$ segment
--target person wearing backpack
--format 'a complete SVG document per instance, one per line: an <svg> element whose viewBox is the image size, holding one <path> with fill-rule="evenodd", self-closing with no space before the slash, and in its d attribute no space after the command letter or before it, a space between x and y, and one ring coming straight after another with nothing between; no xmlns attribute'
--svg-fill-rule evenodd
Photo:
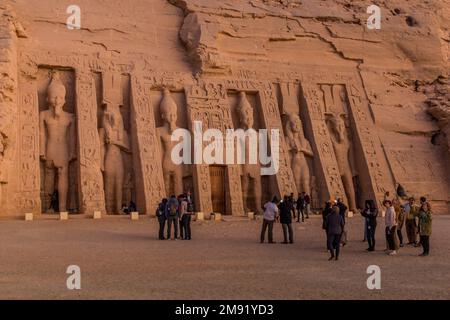
<svg viewBox="0 0 450 320"><path fill-rule="evenodd" d="M191 240L191 231L190 227L191 215L189 211L189 209L187 197L183 197L180 204L180 209L181 229L184 230L184 240Z"/></svg>
<svg viewBox="0 0 450 320"><path fill-rule="evenodd" d="M159 204L156 212L156 216L158 220L159 224L159 240L164 240L167 238L164 238L164 229L166 221L166 206L168 201L167 198L164 198L160 204Z"/></svg>
<svg viewBox="0 0 450 320"><path fill-rule="evenodd" d="M167 239L176 240L177 240L178 235L178 231L179 209L179 202L176 197L175 195L172 195L168 201L166 207L167 230ZM174 237L171 237L171 229L173 223L174 229Z"/></svg>

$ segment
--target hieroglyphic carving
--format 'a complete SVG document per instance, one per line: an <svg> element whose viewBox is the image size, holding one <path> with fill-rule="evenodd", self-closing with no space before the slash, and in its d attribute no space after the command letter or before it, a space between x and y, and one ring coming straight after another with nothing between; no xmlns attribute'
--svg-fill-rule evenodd
<svg viewBox="0 0 450 320"><path fill-rule="evenodd" d="M231 115L227 100L227 95L224 84L217 82L210 82L206 83L203 82L186 88L186 93L188 108L188 115L190 120L191 130L193 121L202 121L204 131L210 128L219 129L225 136L226 130L233 127ZM227 174L228 178L227 193L229 196L228 202L231 207L231 213L234 215L241 215L244 213L241 193L240 174L239 165L228 165ZM212 211L210 178L209 175L209 169L207 165L197 165L194 169L194 178L199 189L198 196L200 203L200 210L208 213Z"/></svg>
<svg viewBox="0 0 450 320"><path fill-rule="evenodd" d="M165 195L161 159L158 148L159 144L158 139L156 134L155 121L150 104L150 86L145 84L141 76L132 76L131 87L132 97L131 110L132 132L133 138L134 168L136 176L136 187L137 191L136 198L138 207L145 208L147 214L154 215L155 209L157 205Z"/></svg>
<svg viewBox="0 0 450 320"><path fill-rule="evenodd" d="M347 93L349 99L350 109L354 119L356 135L360 142L364 154L365 166L371 181L372 189L368 196L381 201L385 192L395 189L388 179L388 169L383 156L380 140L375 133L376 129L373 121L370 116L370 112L368 102L364 95L362 86L355 79L346 83Z"/></svg>
<svg viewBox="0 0 450 320"><path fill-rule="evenodd" d="M345 199L345 194L336 159L334 154L333 147L327 126L326 125L324 116L325 112L324 98L319 86L312 84L302 84L303 91L307 106L306 113L312 125L313 146L317 168L320 168L321 177L325 184L324 196L328 198L333 197L333 198L340 197Z"/></svg>
<svg viewBox="0 0 450 320"><path fill-rule="evenodd" d="M16 175L12 170L18 147L17 134L18 113L19 111L17 106L18 102L17 55L17 40L19 24L15 17L15 13L3 6L0 10L0 41L0 215L5 214L10 214L11 209L17 204L13 196L15 189L18 185Z"/></svg>
<svg viewBox="0 0 450 320"><path fill-rule="evenodd" d="M102 105L104 107L99 131L101 151L101 169L103 173L104 180L106 209L107 213L119 214L123 203L123 191L125 175L125 170L123 158L124 153L130 153L130 141L128 133L125 129L123 117L120 110L124 104L124 99L122 91L121 74L117 73L105 72L102 74L103 82L103 98Z"/></svg>
<svg viewBox="0 0 450 320"><path fill-rule="evenodd" d="M20 110L19 117L19 152L17 172L19 173L19 188L17 196L18 208L21 213L29 212L40 213L41 205L40 195L39 152L39 112L36 82L27 80L21 77L19 81L19 106Z"/></svg>
<svg viewBox="0 0 450 320"><path fill-rule="evenodd" d="M100 211L105 212L105 201L103 183L100 167L101 163L100 146L97 125L97 103L95 83L92 73L88 70L76 70L76 82L77 112L77 128L79 140L79 145L78 156L80 168L79 169L81 200L81 211L84 213L91 213L95 211Z"/></svg>

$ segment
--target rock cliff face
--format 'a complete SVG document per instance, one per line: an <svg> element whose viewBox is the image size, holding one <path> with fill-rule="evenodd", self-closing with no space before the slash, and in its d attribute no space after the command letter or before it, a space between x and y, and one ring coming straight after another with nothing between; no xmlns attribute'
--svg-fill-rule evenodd
<svg viewBox="0 0 450 320"><path fill-rule="evenodd" d="M168 87L178 107L177 126L191 129L192 121L199 119L209 122L205 126L223 129L237 126L237 92L244 92L255 111L255 128L279 128L282 133L280 173L274 178L263 177L261 181L264 200L271 194L301 191L296 176L295 143L286 131L294 114L299 115L305 138L310 142L313 157L307 157L311 189L318 208L327 198L340 196L359 205L367 198L381 199L385 191L393 191L400 185L408 195L430 197L437 212L447 212L450 204L450 107L449 79L450 67L450 2L446 0L376 1L318 0L132 0L127 2L112 0L78 0L81 11L81 29L69 30L65 24L69 15L66 4L58 0L1 0L0 5L0 132L2 140L0 178L0 215L45 211L45 167L39 157L39 112L47 109L45 94L53 73L60 73L67 92L65 110L77 118L77 159L70 164L68 180L77 187L69 189L68 210L79 211L105 210L104 193L95 192L108 187L102 179L97 128L101 127L102 112L109 89L121 91L124 98L118 102L124 122L124 132L130 136L132 151L124 154L134 166L124 168L128 183L123 192L136 201L140 211L153 213L155 203L173 184L160 160L157 128L165 125L158 110L163 90ZM201 211L210 212L218 206L216 189L206 166L183 167L183 187L193 189ZM239 183L242 170L233 165L227 167L224 196L226 213L256 211L246 193L250 192ZM373 3L381 8L381 30L367 29L368 7ZM349 152L337 142L336 120L340 118L344 120ZM105 79L114 79L109 73L120 75L120 86L107 85Z"/></svg>

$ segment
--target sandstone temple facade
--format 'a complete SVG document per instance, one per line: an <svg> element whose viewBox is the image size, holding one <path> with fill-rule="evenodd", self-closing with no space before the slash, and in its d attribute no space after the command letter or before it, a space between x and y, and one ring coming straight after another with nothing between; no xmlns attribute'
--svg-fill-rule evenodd
<svg viewBox="0 0 450 320"><path fill-rule="evenodd" d="M73 213L118 213L123 203L135 202L138 212L153 215L160 198L189 189L195 197L197 211L237 215L260 211L260 205L273 196L306 191L312 195L314 208L320 208L327 199L341 197L353 208L360 207L366 199L382 199L385 192L428 197L437 212L448 213L450 202L449 8L442 1L380 1L383 15L381 30L368 30L366 26L368 1L317 1L236 0L228 1L183 0L77 1L81 11L81 29L67 29L67 5L63 1L1 0L0 5L0 217L49 212L56 190L58 210ZM191 129L195 120L202 121L204 129L213 128L223 131L231 128L280 129L280 169L275 176L260 176L258 167L238 165L175 165L170 161L171 133L177 128Z"/></svg>

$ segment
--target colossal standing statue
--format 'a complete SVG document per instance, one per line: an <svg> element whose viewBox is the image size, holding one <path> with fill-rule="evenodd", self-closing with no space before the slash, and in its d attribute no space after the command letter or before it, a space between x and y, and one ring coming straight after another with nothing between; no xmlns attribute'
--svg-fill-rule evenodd
<svg viewBox="0 0 450 320"><path fill-rule="evenodd" d="M248 199L252 190L254 201L253 205L256 214L260 213L262 205L261 201L262 197L261 177L260 164L249 164L249 150L251 150L249 143L245 143L245 153L246 157L245 162L241 167L242 187L244 206L245 208L248 204ZM245 92L240 92L239 98L238 111L240 123L240 127L245 131L253 128L254 122L253 109L248 100ZM246 211L252 211L248 207Z"/></svg>
<svg viewBox="0 0 450 320"><path fill-rule="evenodd" d="M163 97L160 104L160 109L161 117L164 122L163 126L158 128L157 130L161 147L163 173L166 192L166 196L169 196L173 194L178 195L183 193L183 175L182 166L174 164L171 157L172 148L178 143L171 140L172 134L177 128L176 121L177 123L177 105L168 89L165 89L163 93ZM170 186L173 180L173 188Z"/></svg>
<svg viewBox="0 0 450 320"><path fill-rule="evenodd" d="M331 132L331 137L338 166L348 201L350 210L356 210L356 201L355 190L353 184L353 173L351 159L351 146L350 142L343 118L342 119L343 114L330 113L327 114Z"/></svg>
<svg viewBox="0 0 450 320"><path fill-rule="evenodd" d="M44 189L45 196L44 203L45 210L50 210L50 200L55 190L55 185L58 192L59 206L59 212L66 212L69 178L69 163L75 159L75 124L74 115L66 112L63 109L65 102L66 90L60 79L58 74L54 73L47 92L47 102L50 109L40 112L40 159L45 162ZM55 174L57 179L55 184Z"/></svg>
<svg viewBox="0 0 450 320"><path fill-rule="evenodd" d="M103 171L105 192L105 203L107 213L117 214L121 212L122 205L124 178L124 165L122 152L130 152L130 148L128 135L125 130L122 116L120 110L121 105L113 101L106 99L104 101L104 109L102 119L102 127L99 131L101 150L101 170Z"/></svg>
<svg viewBox="0 0 450 320"><path fill-rule="evenodd" d="M286 140L289 148L291 159L291 165L298 192L305 192L309 195L311 195L310 176L310 172L306 157L313 157L312 149L309 141L305 138L301 120L298 114L292 113L288 113L288 120L286 124Z"/></svg>

